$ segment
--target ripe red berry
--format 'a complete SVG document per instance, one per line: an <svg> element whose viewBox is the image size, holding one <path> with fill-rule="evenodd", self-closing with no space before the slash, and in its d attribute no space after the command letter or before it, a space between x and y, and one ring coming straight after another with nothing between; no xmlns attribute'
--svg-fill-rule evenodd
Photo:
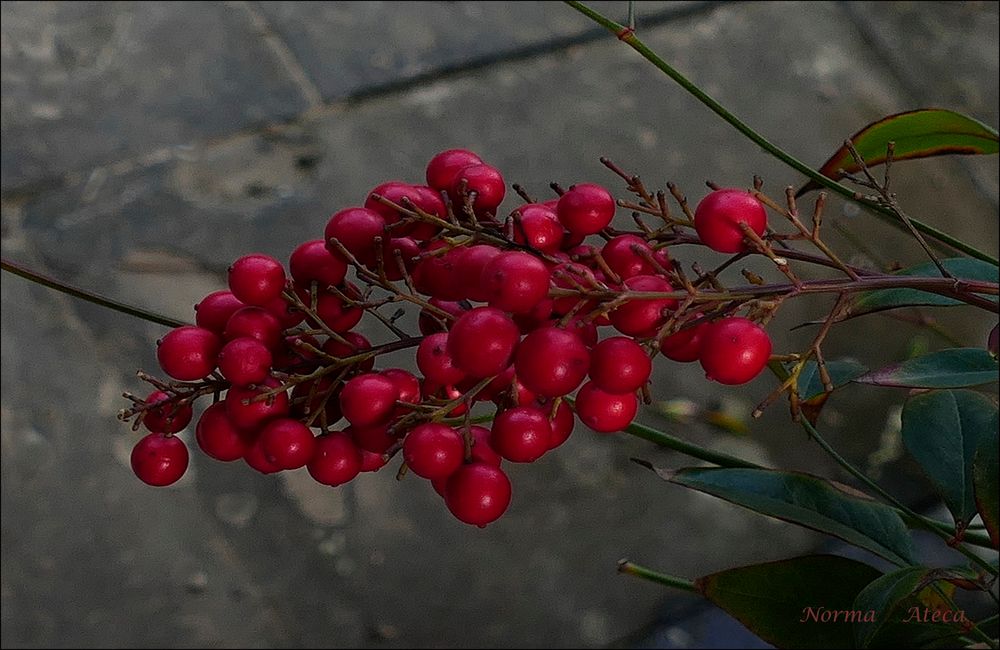
<svg viewBox="0 0 1000 650"><path fill-rule="evenodd" d="M331 486L338 486L348 482L357 476L362 467L362 456L361 452L348 435L342 432L331 432L320 436L315 440L316 448L313 457L307 465L308 472L317 482Z"/></svg>
<svg viewBox="0 0 1000 650"><path fill-rule="evenodd" d="M477 213L494 213L504 198L506 190L505 181L500 171L490 165L482 164L474 164L461 169L453 178L449 191L457 214L461 214L464 203L464 197L460 194L464 183L466 193L475 193L473 206Z"/></svg>
<svg viewBox="0 0 1000 650"><path fill-rule="evenodd" d="M413 201L416 196L413 186L401 181L388 181L377 186L370 191L364 203L364 208L372 211L382 216L386 224L391 224L400 220L402 215L399 210L375 198L376 196L389 201L405 209L408 207L403 204L403 198Z"/></svg>
<svg viewBox="0 0 1000 650"><path fill-rule="evenodd" d="M254 338L242 337L231 340L224 345L218 356L218 364L221 374L234 385L243 386L260 383L268 376L272 362L272 354L264 344Z"/></svg>
<svg viewBox="0 0 1000 650"><path fill-rule="evenodd" d="M186 446L180 439L175 436L158 433L150 433L141 439L134 447L131 454L131 467L136 476L145 483L152 486L168 486L181 478L187 469L189 461L189 454Z"/></svg>
<svg viewBox="0 0 1000 650"><path fill-rule="evenodd" d="M623 280L638 275L650 275L656 272L652 264L639 251L645 251L651 258L655 254L645 240L635 235L619 235L608 241L601 250L601 255L611 269L620 276Z"/></svg>
<svg viewBox="0 0 1000 650"><path fill-rule="evenodd" d="M599 232L610 224L615 214L616 204L614 199L608 190L596 184L585 183L576 185L560 197L557 206L557 214L561 223L570 233L587 235Z"/></svg>
<svg viewBox="0 0 1000 650"><path fill-rule="evenodd" d="M315 420L322 424L324 416L327 425L332 425L342 418L339 401L339 394L342 384L334 378L329 376L323 376L318 379L297 384L292 391L290 402L290 411L293 416L302 419L310 416L322 408L326 415L316 416L322 419Z"/></svg>
<svg viewBox="0 0 1000 650"><path fill-rule="evenodd" d="M495 246L482 244L467 247L463 249L463 253L456 259L454 266L454 276L451 280L461 285L461 292L464 298L479 302L486 302L489 297L482 284L483 269L492 260L503 252Z"/></svg>
<svg viewBox="0 0 1000 650"><path fill-rule="evenodd" d="M400 269L396 254L398 252L407 273L412 274L416 265L416 260L421 251L418 242L411 236L405 237L396 237L389 240L383 247L383 264L386 276L391 281L397 281L403 279L404 275Z"/></svg>
<svg viewBox="0 0 1000 650"><path fill-rule="evenodd" d="M226 325L233 313L246 305L233 295L230 290L213 292L205 297L195 306L196 316L196 324L200 327L210 330L216 334L222 335Z"/></svg>
<svg viewBox="0 0 1000 650"><path fill-rule="evenodd" d="M712 323L706 330L703 336L700 360L708 378L730 386L745 383L758 375L768 363L772 349L771 341L767 333L757 324L745 318L731 317Z"/></svg>
<svg viewBox="0 0 1000 650"><path fill-rule="evenodd" d="M515 218L514 237L516 242L526 244L539 251L550 254L555 253L561 248L563 242L564 230L555 212L543 206L535 204L529 204L518 209L519 217Z"/></svg>
<svg viewBox="0 0 1000 650"><path fill-rule="evenodd" d="M409 404L419 404L421 401L421 387L420 380L414 375L408 371L398 368L391 368L381 371L381 374L392 381L396 387L397 391L397 401L405 402ZM405 407L397 405L394 414L396 416L404 414L410 410Z"/></svg>
<svg viewBox="0 0 1000 650"><path fill-rule="evenodd" d="M391 446L396 442L396 438L388 434L388 424L379 424L371 426L363 427L352 426L347 428L345 431L352 439L359 448L366 451L382 454Z"/></svg>
<svg viewBox="0 0 1000 650"><path fill-rule="evenodd" d="M202 414L196 426L196 440L202 451L212 458L226 463L244 458L249 445L247 437L238 430L227 417L225 401L210 405Z"/></svg>
<svg viewBox="0 0 1000 650"><path fill-rule="evenodd" d="M317 296L316 314L323 323L332 330L342 334L350 330L360 322L364 313L361 307L345 302L342 297L331 292L321 292ZM352 299L357 299L361 297L360 290L354 285L349 283L341 292ZM303 301L308 303L309 298Z"/></svg>
<svg viewBox="0 0 1000 650"><path fill-rule="evenodd" d="M280 392L272 396L254 401L260 395L280 386L280 382L272 378L268 378L259 385L252 387L243 387L235 386L229 389L224 401L228 418L236 427L244 431L251 431L256 429L265 422L270 419L287 415L289 411L289 401L287 392Z"/></svg>
<svg viewBox="0 0 1000 650"><path fill-rule="evenodd" d="M553 417L549 405L544 407L549 414L552 433L549 444L549 450L553 449L563 444L570 436L573 430L575 423L574 413L566 400L560 402Z"/></svg>
<svg viewBox="0 0 1000 650"><path fill-rule="evenodd" d="M282 329L289 329L299 324L306 318L306 313L296 307L283 296L280 296L262 307L276 317L280 324Z"/></svg>
<svg viewBox="0 0 1000 650"><path fill-rule="evenodd" d="M566 330L555 327L548 327L534 331L525 337L518 348L515 359L515 366L518 379L531 391L545 397L558 397L572 392L583 380L590 366L590 354L580 337Z"/></svg>
<svg viewBox="0 0 1000 650"><path fill-rule="evenodd" d="M704 321L695 325L687 327L662 338L659 344L659 349L664 356L672 360L680 362L691 362L699 360L705 333L710 325L709 321ZM699 318L700 314L694 317Z"/></svg>
<svg viewBox="0 0 1000 650"><path fill-rule="evenodd" d="M398 391L394 382L389 378L377 373L366 373L350 379L344 386L340 394L341 413L353 425L361 427L370 426L388 421L395 409Z"/></svg>
<svg viewBox="0 0 1000 650"><path fill-rule="evenodd" d="M652 368L652 362L645 350L632 339L620 336L606 339L595 346L591 355L591 364L589 373L593 383L603 390L612 393L628 393L636 391L648 381Z"/></svg>
<svg viewBox="0 0 1000 650"><path fill-rule="evenodd" d="M249 444L243 459L246 464L253 469L263 474L270 474L282 471L282 468L269 460L264 450L261 438L258 434Z"/></svg>
<svg viewBox="0 0 1000 650"><path fill-rule="evenodd" d="M149 431L157 433L175 433L185 428L193 417L192 408L190 403L179 405L172 403L158 407L146 409L142 415L142 422ZM151 405L166 402L172 397L161 390L155 390L146 397L145 403Z"/></svg>
<svg viewBox="0 0 1000 650"><path fill-rule="evenodd" d="M461 467L448 479L445 490L445 503L449 510L456 518L465 523L482 527L498 519L506 510L511 500L511 485L506 475L500 468L481 463L473 463Z"/></svg>
<svg viewBox="0 0 1000 650"><path fill-rule="evenodd" d="M445 331L450 327L451 320L447 319L436 312L425 307L421 309L418 318L418 328L424 336ZM429 304L457 318L467 311L469 307L467 303L442 300L433 297L428 300Z"/></svg>
<svg viewBox="0 0 1000 650"><path fill-rule="evenodd" d="M583 264L575 262L567 262L556 265L551 271L552 283L554 287L579 291L581 287L585 289L592 289L599 286L593 272ZM565 314L574 309L581 299L578 295L573 295L554 298L552 304L553 310L559 314ZM584 306L579 309L577 313L586 314L591 311L597 304L593 301L587 301Z"/></svg>
<svg viewBox="0 0 1000 650"><path fill-rule="evenodd" d="M515 313L527 313L540 302L546 299L549 291L550 273L542 261L529 253L518 251L503 252L488 262L483 269L481 283L490 305L502 310Z"/></svg>
<svg viewBox="0 0 1000 650"><path fill-rule="evenodd" d="M331 253L327 248L324 240L312 240L300 244L290 256L289 265L290 272L295 282L307 287L314 281L318 283L320 289L341 284L345 279L347 271L347 265L345 261Z"/></svg>
<svg viewBox="0 0 1000 650"><path fill-rule="evenodd" d="M505 459L515 462L534 462L548 451L552 435L551 425L545 412L535 406L519 406L504 411L495 418L490 439L491 447Z"/></svg>
<svg viewBox="0 0 1000 650"><path fill-rule="evenodd" d="M758 235L763 235L767 224L767 217L764 207L750 192L739 189L718 189L706 196L697 206L694 219L696 230L702 242L715 251L723 253L735 253L748 250L745 240L745 234L738 224L745 223Z"/></svg>
<svg viewBox="0 0 1000 650"><path fill-rule="evenodd" d="M462 465L464 457L464 442L461 436L453 429L445 425L436 423L425 423L414 428L404 439L402 451L405 463L416 475L432 480L449 476Z"/></svg>
<svg viewBox="0 0 1000 650"><path fill-rule="evenodd" d="M347 332L341 335L346 342L331 338L323 344L322 349L326 354L342 359L364 353L372 348L370 341L362 335L356 332ZM373 369L375 361L374 356L354 366L353 367L363 372L367 372Z"/></svg>
<svg viewBox="0 0 1000 650"><path fill-rule="evenodd" d="M471 377L479 379L493 376L502 372L509 366L520 337L519 329L512 319L503 312L493 307L479 307L463 314L454 324L448 336L448 351L457 366Z"/></svg>
<svg viewBox="0 0 1000 650"><path fill-rule="evenodd" d="M601 389L593 382L586 382L578 393L576 400L576 411L581 421L592 430L602 433L607 433L619 431L629 425L636 415L638 407L638 401L634 393L616 394L607 392Z"/></svg>
<svg viewBox="0 0 1000 650"><path fill-rule="evenodd" d="M304 423L288 418L280 418L269 421L260 432L260 440L265 455L268 461L281 468L290 470L299 468L307 464L313 457L316 447L315 437L310 429Z"/></svg>
<svg viewBox="0 0 1000 650"><path fill-rule="evenodd" d="M216 366L217 357L221 344L219 337L210 330L195 326L182 326L170 331L157 344L157 357L160 365L164 372L176 380L191 381L203 379L213 372Z"/></svg>
<svg viewBox="0 0 1000 650"><path fill-rule="evenodd" d="M416 355L416 362L419 369L424 376L434 384L443 385L451 385L460 382L465 376L465 372L456 366L452 357L448 351L448 334L443 332L426 336L419 344Z"/></svg>
<svg viewBox="0 0 1000 650"><path fill-rule="evenodd" d="M277 317L262 307L249 306L236 311L230 318L225 328L224 339L229 341L244 337L252 338L257 340L270 350L276 349L282 341L282 325Z"/></svg>
<svg viewBox="0 0 1000 650"><path fill-rule="evenodd" d="M614 309L610 314L611 324L621 333L630 336L643 338L655 335L658 329L667 319L667 311L677 306L677 300L664 298L644 299L635 298ZM670 292L674 289L664 277L651 275L639 275L626 279L624 283L629 290L640 292Z"/></svg>
<svg viewBox="0 0 1000 650"><path fill-rule="evenodd" d="M442 241L434 241L425 249L413 270L412 279L417 290L421 293L444 300L462 300L465 296L463 283L457 280L457 268L458 262L465 252L465 248L453 248L447 250L449 245Z"/></svg>
<svg viewBox="0 0 1000 650"><path fill-rule="evenodd" d="M372 472L377 471L387 463L385 458L382 453L371 452L363 449L359 450L361 458L360 472Z"/></svg>
<svg viewBox="0 0 1000 650"><path fill-rule="evenodd" d="M228 274L229 287L233 294L241 301L246 304L263 306L280 296L285 287L286 278L284 270L280 262L272 257L261 254L251 254L238 259L229 267Z"/></svg>
<svg viewBox="0 0 1000 650"><path fill-rule="evenodd" d="M492 448L490 441L492 434L490 430L481 426L472 426L469 431L472 436L471 458L471 462L478 462L497 467L500 467L503 458Z"/></svg>
<svg viewBox="0 0 1000 650"><path fill-rule="evenodd" d="M336 240L361 263L367 266L374 266L376 261L375 248L375 237L386 238L385 229L385 219L378 213L365 208L354 207L342 210L334 214L329 221L325 230L325 239L327 248L332 254L346 262L335 245L331 244L331 240Z"/></svg>
<svg viewBox="0 0 1000 650"><path fill-rule="evenodd" d="M474 153L464 149L449 149L436 154L429 162L426 169L426 181L429 186L439 191L449 189L456 174L463 169L472 165L482 164L481 158Z"/></svg>

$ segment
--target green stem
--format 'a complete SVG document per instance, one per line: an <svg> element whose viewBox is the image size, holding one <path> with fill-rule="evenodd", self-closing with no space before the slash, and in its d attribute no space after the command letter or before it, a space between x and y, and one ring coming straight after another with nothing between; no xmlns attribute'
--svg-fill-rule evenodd
<svg viewBox="0 0 1000 650"><path fill-rule="evenodd" d="M628 433L663 447L669 448L684 454L722 467L733 468L746 468L765 469L751 462L729 455L713 451L644 425L633 422L623 430Z"/></svg>
<svg viewBox="0 0 1000 650"><path fill-rule="evenodd" d="M640 40L633 31L604 16L581 2L566 0L567 4L614 34L749 139L773 156L823 186L874 211L880 218L901 229L905 229L905 225L890 211L882 206L859 199L855 190L823 175L774 144L730 112L722 105L661 58ZM968 255L999 266L1000 261L986 253L948 234L920 221L909 219L914 227L922 233Z"/></svg>
<svg viewBox="0 0 1000 650"><path fill-rule="evenodd" d="M621 560L618 565L618 572L630 575L678 589L693 593L699 593L693 581L682 578L656 572L649 569L625 560Z"/></svg>
<svg viewBox="0 0 1000 650"><path fill-rule="evenodd" d="M5 259L0 261L3 270L33 282L59 291L94 304L151 322L169 327L178 327L188 324L181 321L131 305L113 300L93 292L75 287L69 284L34 271L20 264Z"/></svg>

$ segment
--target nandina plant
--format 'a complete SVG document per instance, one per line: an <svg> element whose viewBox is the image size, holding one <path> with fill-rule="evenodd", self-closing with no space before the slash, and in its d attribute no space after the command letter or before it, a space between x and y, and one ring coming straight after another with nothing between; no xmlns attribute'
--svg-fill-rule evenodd
<svg viewBox="0 0 1000 650"><path fill-rule="evenodd" d="M780 647L996 646L996 615L975 622L959 604L996 603L997 564L977 552L998 545L997 327L985 345L938 350L879 369L824 357L823 344L833 327L853 327L857 316L905 307L966 305L994 323L998 309L997 259L907 215L889 186L893 161L947 153L997 153L997 131L950 111L924 110L890 116L855 133L819 172L812 170L756 133L648 49L629 26L619 25L578 2L568 3L611 31L761 147L811 178L797 193L791 186L774 199L756 177L745 188L713 185L693 206L679 187L652 188L608 159L602 159L613 185L551 183L552 196L536 198L514 184L514 201L502 172L470 150L451 149L432 157L419 181L380 183L355 206L342 206L283 262L251 251L229 267L228 287L207 295L194 309L194 323L181 323L68 286L6 261L3 269L172 328L157 343L161 378L139 371L150 392L132 395L119 417L148 432L134 446L130 462L138 479L151 486L168 486L184 476L192 443L214 461L243 463L262 475L303 468L318 482L335 487L394 462L396 479L428 480L456 519L481 528L501 518L516 495L504 464L534 462L576 435L632 434L712 465L667 471L638 460L665 480L843 540L886 564L826 554L735 568L691 581L622 560L620 571L702 595L729 612L762 638ZM787 399L790 416L862 489L708 450L632 421L657 392L650 380L654 364L699 363L708 381L737 386L770 371L777 383L752 412L755 417L780 399ZM841 386L851 382L910 390L902 415L902 440L952 513L952 523L917 514L841 456L816 429L820 410ZM824 191L800 211L799 197L820 187L843 195L910 233L930 261L895 273L850 264L823 239ZM814 322L815 334L806 349L792 351L773 341L767 325L789 301L816 294L829 297L829 309ZM908 528L928 530L965 557L965 563L934 567L921 564ZM707 247L722 257L713 270L684 263L690 247ZM771 278L740 269L742 259L763 255L774 265ZM353 329L366 317L384 325L385 339L370 340ZM411 370L384 365L385 354L411 351ZM197 420L192 442L181 439L199 401L208 403ZM399 325L406 308L419 311L417 332ZM958 255L941 258L933 245L944 245Z"/></svg>

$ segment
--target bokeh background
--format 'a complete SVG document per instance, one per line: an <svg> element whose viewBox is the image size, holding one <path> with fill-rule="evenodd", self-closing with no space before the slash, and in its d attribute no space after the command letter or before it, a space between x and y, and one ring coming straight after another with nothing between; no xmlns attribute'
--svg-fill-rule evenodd
<svg viewBox="0 0 1000 650"><path fill-rule="evenodd" d="M559 2L354 2L2 3L2 255L94 290L187 320L201 296L224 285L224 270L237 255L258 250L284 259L298 242L319 237L329 213L361 201L370 187L388 179L421 180L426 159L443 148L468 147L539 196L552 180L618 183L597 161L605 154L659 187L672 179L697 200L707 180L743 186L758 172L775 194L802 179L761 152L624 46ZM510 468L516 494L508 515L483 531L453 520L429 485L412 477L397 484L390 468L334 490L317 485L302 471L267 477L194 454L191 472L172 489L145 488L129 472L128 453L137 435L115 420L123 390L139 390L136 368L155 369L154 342L163 329L62 296L5 274L2 281L2 636L4 647L129 646L351 647L608 646L690 647L750 643L739 626L695 599L614 573L621 556L687 577L823 547L824 539L664 483L627 460L634 456L681 467L686 459L625 436L598 437L581 426L566 445L533 465ZM848 134L886 114L923 106L950 107L997 125L998 15L996 3L818 3L638 2L640 33L663 56L773 141L818 167ZM895 187L912 214L997 253L997 159L920 160L897 167ZM846 452L916 504L930 505L920 475L899 453L893 420L899 392L848 388L825 411L821 424ZM679 423L648 409L641 419L706 445L771 463L842 477L801 434L779 404L742 437L711 427L700 416ZM849 205L832 200L828 238L857 263L914 263L922 258L914 243ZM874 367L921 346L943 344L928 329L873 315L833 334L827 356L852 355ZM660 362L653 395L744 416L770 388L766 377L738 390L707 384L697 368ZM811 333L787 331L828 305L817 301L790 305L772 327L779 349L801 349ZM977 344L991 327L959 309L941 318L962 341ZM626 2L597 2L599 8L623 20ZM694 250L676 254L686 262L714 260ZM384 341L377 323L363 323L363 332Z"/></svg>

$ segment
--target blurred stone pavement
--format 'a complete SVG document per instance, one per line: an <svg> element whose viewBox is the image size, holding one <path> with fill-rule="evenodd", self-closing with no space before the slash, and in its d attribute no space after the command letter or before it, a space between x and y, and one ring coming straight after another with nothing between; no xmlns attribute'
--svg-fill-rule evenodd
<svg viewBox="0 0 1000 650"><path fill-rule="evenodd" d="M187 320L200 296L224 285L227 264L244 252L261 251L284 259L298 242L319 237L330 212L360 202L370 187L389 179L421 180L426 159L443 148L469 147L534 193L542 194L551 180L615 183L597 159L604 154L658 186L671 179L697 199L707 180L743 186L758 172L773 192L802 179L768 157L623 45L559 2L356 2L2 3L2 255L98 292ZM735 622L724 622L696 599L615 574L620 557L691 578L735 565L778 559L816 547L822 538L660 482L628 458L682 467L686 459L625 436L598 436L580 426L565 446L531 466L511 467L515 501L506 517L482 531L455 522L430 486L411 477L397 484L390 468L338 489L319 487L302 471L269 478L194 454L190 474L169 490L146 488L128 470L128 452L137 435L115 420L123 390L139 390L136 368L155 369L154 342L164 329L2 275L2 535L0 637L3 647L651 647L721 647L751 643ZM998 12L996 3L785 3L639 2L639 33L657 51L767 137L818 167L848 134L886 114L924 106L950 107L997 125ZM896 190L913 214L997 252L997 157L918 161L896 168ZM777 406L740 438L694 422L681 426L647 411L641 418L687 438L759 460L841 478ZM830 404L821 423L848 455L864 464L900 396L897 392L848 389ZM709 385L697 369L664 362L658 365L653 395L710 404L724 398L744 413L771 388L766 378L736 390ZM835 331L827 354L851 354L873 365L895 358L925 334L906 324L870 316L863 336ZM919 262L912 241L833 200L827 221L862 240L881 261ZM782 349L801 349L811 334L787 329L816 315L823 302L791 304L772 328ZM918 470L899 460L886 480L916 499L923 496ZM968 342L984 339L986 330L959 312L943 317ZM600 9L622 19L626 2L596 2ZM851 252L850 242L830 227L831 243ZM378 323L364 323L364 332L383 341Z"/></svg>

